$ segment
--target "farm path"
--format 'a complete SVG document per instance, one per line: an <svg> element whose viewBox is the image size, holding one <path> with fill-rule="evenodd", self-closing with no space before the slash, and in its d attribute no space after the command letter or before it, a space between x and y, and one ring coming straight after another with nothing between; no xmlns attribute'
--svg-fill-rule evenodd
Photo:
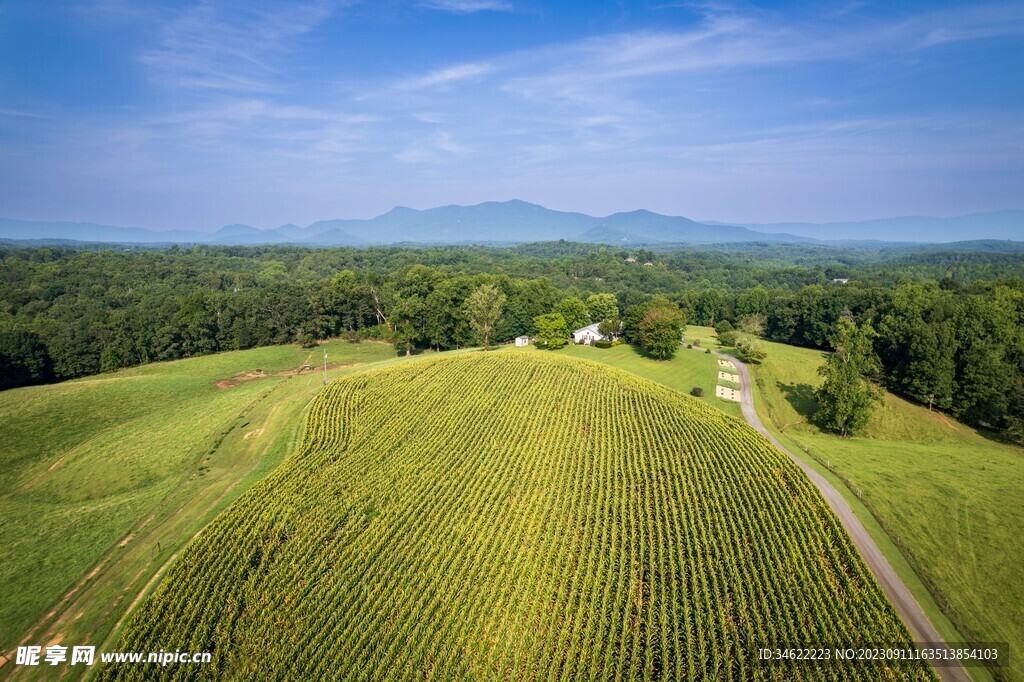
<svg viewBox="0 0 1024 682"><path fill-rule="evenodd" d="M840 493L831 483L805 462L780 444L765 428L754 408L750 375L746 365L734 357L713 350L716 355L732 361L741 377L741 408L743 416L747 423L767 438L772 444L796 463L805 473L819 490L839 518L861 556L894 606L916 642L937 644L944 642L927 617ZM944 682L966 682L972 679L961 665L949 666L936 666L936 671Z"/></svg>

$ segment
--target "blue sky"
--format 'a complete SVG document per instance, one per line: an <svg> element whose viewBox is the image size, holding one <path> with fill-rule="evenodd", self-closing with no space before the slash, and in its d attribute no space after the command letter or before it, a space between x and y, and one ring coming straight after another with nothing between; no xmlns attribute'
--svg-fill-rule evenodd
<svg viewBox="0 0 1024 682"><path fill-rule="evenodd" d="M549 2L529 0L339 0L148 2L141 0L0 0L0 217L87 221L160 228L212 229L234 221L265 227L337 217L371 217L399 204L419 208L515 198L597 215L640 208L695 218L745 222L850 220L912 214L949 215L1024 206L1024 3L899 3Z"/></svg>

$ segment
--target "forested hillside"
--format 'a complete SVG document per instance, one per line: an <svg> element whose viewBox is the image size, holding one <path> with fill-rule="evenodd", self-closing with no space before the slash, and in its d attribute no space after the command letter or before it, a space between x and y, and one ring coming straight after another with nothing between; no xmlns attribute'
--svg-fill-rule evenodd
<svg viewBox="0 0 1024 682"><path fill-rule="evenodd" d="M321 250L286 247L199 247L192 249L97 251L45 248L0 250L0 385L6 387L72 378L149 362L272 344L340 336L386 338L402 348L458 348L477 342L464 310L465 299L481 285L494 284L507 297L492 341L503 342L534 330L534 318L561 308L573 325L600 321L607 313L588 310L587 299L596 294L614 294L619 316L628 320L630 309L661 293L676 304L688 322L705 325L753 319L768 339L828 350L828 333L842 316L872 324L882 369L879 378L891 389L921 403L948 410L972 424L1005 430L1020 437L1024 416L1024 257L1017 253L936 251L927 249L833 249L779 245L713 250L636 250L559 242L504 249L478 247L341 249Z"/></svg>

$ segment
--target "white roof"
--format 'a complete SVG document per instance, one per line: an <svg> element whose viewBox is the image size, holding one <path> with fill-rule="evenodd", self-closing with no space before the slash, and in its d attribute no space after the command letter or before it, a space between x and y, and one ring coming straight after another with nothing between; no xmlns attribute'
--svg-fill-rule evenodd
<svg viewBox="0 0 1024 682"><path fill-rule="evenodd" d="M525 339L528 340L529 338L529 336L524 334L517 337L517 340L521 339Z"/></svg>
<svg viewBox="0 0 1024 682"><path fill-rule="evenodd" d="M590 331L595 333L599 333L598 329L599 323L593 323L582 328L575 330L572 334L579 334L583 332Z"/></svg>

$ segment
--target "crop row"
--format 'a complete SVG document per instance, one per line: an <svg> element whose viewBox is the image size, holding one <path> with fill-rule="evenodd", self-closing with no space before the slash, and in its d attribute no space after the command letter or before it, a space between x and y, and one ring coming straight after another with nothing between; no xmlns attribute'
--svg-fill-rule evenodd
<svg viewBox="0 0 1024 682"><path fill-rule="evenodd" d="M493 679L932 679L929 668L899 664L761 665L756 650L779 644L909 642L909 636L827 506L799 470L744 424L704 404L607 367L539 354L488 353L410 363L334 382L313 403L301 449L224 514L191 546L123 633L123 650L176 649L214 652L212 665L160 671L184 679L202 677L332 679L488 678ZM111 666L101 672L108 679L145 679L147 666Z"/></svg>

